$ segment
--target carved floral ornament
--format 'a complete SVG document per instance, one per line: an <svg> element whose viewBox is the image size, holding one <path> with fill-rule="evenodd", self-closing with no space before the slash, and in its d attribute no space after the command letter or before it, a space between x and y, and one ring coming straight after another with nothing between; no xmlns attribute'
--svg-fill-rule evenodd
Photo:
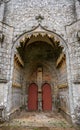
<svg viewBox="0 0 80 130"><path fill-rule="evenodd" d="M20 37L15 45L16 47L16 51L17 51L20 46L22 49L23 49L28 46L28 45L32 43L33 45L34 41L36 42L40 37L40 41L42 38L42 41L46 42L52 46L53 47L57 46L56 45L61 47L64 48L63 50L63 54L64 54L66 49L65 48L64 46L65 46L64 42L65 42L59 35L53 32L46 29L39 24L39 25L32 30L24 33L24 35L23 33L21 37L20 35ZM15 55L15 58L17 62L19 62L21 66L24 66L24 64L21 58L17 55ZM60 65L58 64L62 64L60 63L64 61L62 60L65 60L65 55L60 55L62 56L58 59L57 66L56 67ZM16 54L17 52L14 53Z"/></svg>
<svg viewBox="0 0 80 130"><path fill-rule="evenodd" d="M39 36L39 35L43 37L48 36L50 38L54 38L55 41L58 42L60 41L58 37L57 38L53 36L55 35L53 35L42 32L36 32L32 34L28 34L27 36L27 34L20 39L20 43L21 42L25 43L25 40L29 38L30 39L33 35L35 38Z"/></svg>

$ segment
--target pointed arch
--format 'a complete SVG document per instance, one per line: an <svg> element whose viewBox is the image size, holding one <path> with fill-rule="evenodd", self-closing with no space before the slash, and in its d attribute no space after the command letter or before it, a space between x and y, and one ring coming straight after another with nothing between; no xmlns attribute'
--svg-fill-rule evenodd
<svg viewBox="0 0 80 130"><path fill-rule="evenodd" d="M27 39L27 43L28 41L31 37L31 36L38 37L36 36L41 35L43 38L46 34L49 38L54 38L55 43L56 42L60 42L60 46L64 47L66 50L68 47L68 46L66 42L60 35L53 31L47 29L40 24L39 25L34 27L33 29L26 31L16 38L13 42L12 49L15 48L17 48L15 47L20 45L20 41L23 42L25 42Z"/></svg>

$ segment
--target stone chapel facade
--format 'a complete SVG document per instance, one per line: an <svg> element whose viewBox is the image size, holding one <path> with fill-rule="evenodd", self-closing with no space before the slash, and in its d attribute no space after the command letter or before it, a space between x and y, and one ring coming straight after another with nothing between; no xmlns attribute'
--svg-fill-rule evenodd
<svg viewBox="0 0 80 130"><path fill-rule="evenodd" d="M74 123L80 125L80 1L78 0L19 0L0 0L0 118L7 119L14 113L19 109L24 106L27 111L55 111L59 107L62 114L64 114L66 118L71 120ZM57 105L58 97L60 102Z"/></svg>

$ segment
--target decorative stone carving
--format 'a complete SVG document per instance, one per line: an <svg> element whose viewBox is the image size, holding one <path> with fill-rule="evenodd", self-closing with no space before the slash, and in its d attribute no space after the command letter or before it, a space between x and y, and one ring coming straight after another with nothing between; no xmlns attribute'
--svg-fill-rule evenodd
<svg viewBox="0 0 80 130"><path fill-rule="evenodd" d="M16 62L19 63L23 68L24 64L24 63L19 54L17 54L19 53L15 54L14 59L15 57Z"/></svg>
<svg viewBox="0 0 80 130"><path fill-rule="evenodd" d="M0 79L0 83L7 83L7 80L5 79Z"/></svg>
<svg viewBox="0 0 80 130"><path fill-rule="evenodd" d="M29 33L26 33L24 35L21 36L19 40L20 43L23 43L24 45L27 39L30 39L31 38L31 36L37 37L38 35L41 35L43 37L47 35L49 38L54 38L54 41L55 43L60 42L60 45L63 46L63 42L62 42L62 39L55 33L48 30L45 28L41 24L38 24L39 25L33 28L32 30L28 31ZM60 41L61 41L61 42Z"/></svg>
<svg viewBox="0 0 80 130"><path fill-rule="evenodd" d="M21 84L17 83L13 83L12 86L14 87L21 88L22 87Z"/></svg>
<svg viewBox="0 0 80 130"><path fill-rule="evenodd" d="M76 74L75 78L73 82L75 84L80 84L80 74Z"/></svg>
<svg viewBox="0 0 80 130"><path fill-rule="evenodd" d="M58 85L59 90L60 89L67 88L68 87L68 83L66 83Z"/></svg>
<svg viewBox="0 0 80 130"><path fill-rule="evenodd" d="M58 58L56 63L56 67L59 67L62 63L64 59L65 61L65 54L63 53L61 53L59 58Z"/></svg>
<svg viewBox="0 0 80 130"><path fill-rule="evenodd" d="M38 16L37 15L35 19L39 22L37 23L41 23L42 21L43 19L44 21L44 17L42 16L41 15L40 13Z"/></svg>
<svg viewBox="0 0 80 130"><path fill-rule="evenodd" d="M14 87L21 88L22 86L22 81L23 73L22 71L23 67L22 69L23 63L23 62L19 55L17 54L15 54L14 59L14 69L13 73L12 86Z"/></svg>

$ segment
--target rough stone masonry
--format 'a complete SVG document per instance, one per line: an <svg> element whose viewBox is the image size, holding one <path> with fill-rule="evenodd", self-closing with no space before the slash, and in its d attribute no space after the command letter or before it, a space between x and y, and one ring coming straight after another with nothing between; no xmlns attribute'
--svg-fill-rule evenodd
<svg viewBox="0 0 80 130"><path fill-rule="evenodd" d="M56 108L54 104L56 100L57 94L60 96L61 106L61 111L67 115L72 121L74 123L80 126L80 1L78 0L26 0L0 0L0 109L1 113L0 117L7 119L9 118L11 114L24 105L26 106L26 109L28 109L27 105L28 99L28 86L32 81L36 82L36 73L38 69L35 69L39 62L41 66L43 71L40 75L44 75L42 80L40 83L48 82L51 86L52 92L52 98L53 106L52 111ZM61 50L59 46L64 47L63 51L65 55L61 58L59 54L56 59L54 55L51 60L44 59L46 58L48 53L44 54L46 47L46 52L48 47L52 53L55 49L52 50L50 46L45 45L45 43L55 44L56 43L54 40L57 37L59 40L59 45L55 45L56 49L55 53L57 56L57 49ZM35 55L42 56L35 50L39 50L40 46L42 49L41 53L46 56L40 62L37 58L38 63L36 62ZM41 33L39 27L37 30L37 36L34 36L36 27L40 26L42 29L46 35L46 36ZM34 41L41 41L41 38L44 43L45 48L40 45L40 42L38 47ZM60 64L58 68L56 66L57 59ZM25 34L27 35L26 42L24 39L21 43L20 41L26 37ZM23 53L23 43L25 48L25 53ZM32 65L31 60L37 63ZM20 52L21 57L16 54ZM32 46L28 44L34 43ZM43 60L44 64L41 64ZM29 56L26 58L27 54ZM31 36L29 36L31 32ZM32 59L28 57L32 57ZM28 45L25 45L27 43ZM40 91L39 94L40 97ZM34 74L33 72L34 69Z"/></svg>

